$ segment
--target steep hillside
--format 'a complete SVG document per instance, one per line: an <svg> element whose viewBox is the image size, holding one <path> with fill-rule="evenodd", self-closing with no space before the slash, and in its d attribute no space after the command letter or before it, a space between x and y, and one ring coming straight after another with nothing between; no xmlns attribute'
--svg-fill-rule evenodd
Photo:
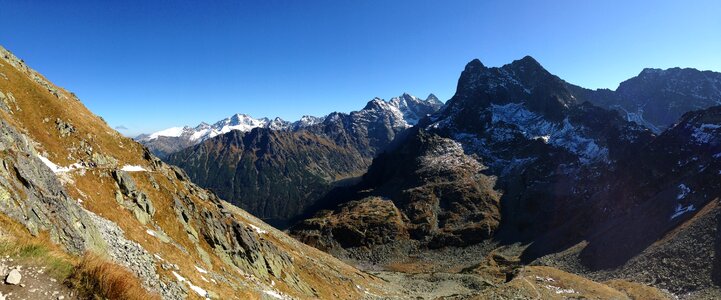
<svg viewBox="0 0 721 300"><path fill-rule="evenodd" d="M94 274L101 284L87 292L100 294L103 281L113 277L104 273L108 268L85 272L92 264L84 263L76 256L89 252L137 277L143 288L164 299L201 298L233 299L292 298L355 299L391 293L398 290L327 255L300 243L190 182L184 172L157 159L139 144L122 136L86 109L73 94L55 86L10 53L0 48L0 189L0 215L3 249L30 242L57 247L69 263L67 282L91 282L81 278ZM40 264L45 260L35 259L33 263ZM133 276L119 276L129 281Z"/></svg>
<svg viewBox="0 0 721 300"><path fill-rule="evenodd" d="M331 186L334 181L362 172L367 163L362 155L352 148L339 146L324 136L305 131L292 132L288 131L277 131L258 128L246 133L235 131L206 141L190 149L184 150L170 156L168 160L185 170L194 182L216 192L219 196L260 217L275 220L285 220L299 214L311 204L310 200L320 198Z"/></svg>
<svg viewBox="0 0 721 300"><path fill-rule="evenodd" d="M563 255L552 254L542 259L600 279L621 276L644 282L649 282L678 294L703 293L720 283L719 263L716 258L720 252L718 235L719 221L718 199L721 195L721 187L718 183L721 174L721 108L717 106L685 114L679 122L644 148L641 155L629 158L624 164L629 167L616 173L615 179L608 182L608 188L593 196L597 204L595 209L583 214L587 220L569 219L569 227L552 233L537 242L540 247L531 247L526 252L526 257L535 257L544 252L557 252L557 249L543 249L543 246L554 244L576 226L593 219L583 246Z"/></svg>
<svg viewBox="0 0 721 300"><path fill-rule="evenodd" d="M362 175L373 158L393 141L395 137L413 124L439 108L441 104L432 94L426 101L405 94L388 102L377 98L370 101L364 109L349 114L332 113L319 123L287 130L255 129L247 133L235 131L208 140L198 145L182 150L167 157L167 161L185 170L193 181L257 216L281 228L303 214L326 194L334 185L344 185L354 177Z"/></svg>

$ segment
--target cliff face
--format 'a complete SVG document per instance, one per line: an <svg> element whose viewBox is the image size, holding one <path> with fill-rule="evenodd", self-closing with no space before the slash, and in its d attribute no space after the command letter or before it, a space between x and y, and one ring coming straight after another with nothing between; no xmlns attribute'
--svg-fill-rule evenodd
<svg viewBox="0 0 721 300"><path fill-rule="evenodd" d="M389 292L379 280L360 272L321 252L297 242L259 220L190 182L183 171L160 161L139 144L122 136L85 108L73 94L55 86L5 49L0 48L0 189L0 219L3 223L3 239L19 238L25 231L38 240L47 238L69 254L78 255L90 251L126 268L142 282L144 288L166 299L205 297L224 299L275 297L356 299Z"/></svg>

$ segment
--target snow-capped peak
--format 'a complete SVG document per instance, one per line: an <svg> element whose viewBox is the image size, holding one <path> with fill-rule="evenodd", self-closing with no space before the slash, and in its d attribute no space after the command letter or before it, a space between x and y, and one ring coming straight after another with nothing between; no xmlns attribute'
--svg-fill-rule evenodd
<svg viewBox="0 0 721 300"><path fill-rule="evenodd" d="M249 131L257 127L271 127L274 129L281 129L288 126L289 122L276 118L272 121L266 118L257 119L245 114L237 114L219 121L212 125L202 122L195 127L183 126L185 127L173 127L156 132L143 136L137 138L138 140L146 142L158 139L160 137L184 137L191 141L198 142L229 132L232 130Z"/></svg>

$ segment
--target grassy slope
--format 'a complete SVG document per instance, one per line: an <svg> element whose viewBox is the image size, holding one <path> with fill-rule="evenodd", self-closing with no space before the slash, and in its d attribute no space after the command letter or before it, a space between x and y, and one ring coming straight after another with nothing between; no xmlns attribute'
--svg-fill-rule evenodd
<svg viewBox="0 0 721 300"><path fill-rule="evenodd" d="M239 298L257 298L261 296L254 281L239 275L234 267L229 266L215 255L208 244L201 237L200 246L211 256L211 265L206 265L190 240L172 209L173 199L181 193L190 196L196 207L219 211L213 204L193 196L186 185L164 174L160 170L148 165L149 161L143 158L144 150L140 144L122 136L111 128L100 118L89 111L67 91L56 87L57 96L31 78L40 75L22 65L17 68L12 66L9 60L0 60L0 91L14 96L19 110L13 110L11 114L0 110L1 117L39 143L36 149L58 165L65 166L81 161L91 161L90 155L77 150L82 143L89 143L95 152L118 159L117 166L130 165L140 165L155 172L140 172L131 174L141 190L149 196L157 210L154 221L169 237L183 247L190 250L188 254L184 254L171 244L163 243L147 234L146 229L150 228L139 223L128 210L123 209L114 199L115 186L110 175L111 169L95 168L83 173L73 171L68 175L73 183L66 184L65 188L73 197L82 200L85 208L118 224L125 232L126 238L140 243L148 252L158 254L166 260L179 266L179 273L197 285L218 294L222 299ZM371 292L382 293L381 289L373 287L381 282L321 252L287 238L284 233L274 230L257 219L228 206L237 218L270 232L263 237L292 255L296 273L323 298L336 298L340 297L357 298L362 292L355 285L366 286ZM268 277L259 279L265 287L273 285L276 290L291 295L302 296L293 286L278 279ZM196 265L220 274L229 279L230 283L219 282L215 284L205 282L195 270ZM56 118L75 126L75 132L69 136L61 137L55 123ZM169 272L156 267L161 276L173 279ZM151 186L151 178L160 185L158 191ZM242 286L254 287L243 291ZM76 265L81 261L70 259Z"/></svg>

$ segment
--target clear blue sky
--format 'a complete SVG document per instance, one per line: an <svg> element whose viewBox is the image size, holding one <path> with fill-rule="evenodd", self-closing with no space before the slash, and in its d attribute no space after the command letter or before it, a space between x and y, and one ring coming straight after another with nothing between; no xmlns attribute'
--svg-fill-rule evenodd
<svg viewBox="0 0 721 300"><path fill-rule="evenodd" d="M111 125L129 127L125 134L148 132L172 126L219 120L236 112L294 120L304 114L323 115L333 111L349 111L361 108L367 100L375 96L387 98L407 92L423 97L432 92L444 101L452 96L460 72L468 61L478 57L485 65L498 66L531 54L550 71L571 82L593 88L616 88L619 82L635 75L644 67L691 67L721 71L721 1L350 1L340 0L318 1L30 1L0 0L0 43L58 84L76 93L91 110L105 118Z"/></svg>

